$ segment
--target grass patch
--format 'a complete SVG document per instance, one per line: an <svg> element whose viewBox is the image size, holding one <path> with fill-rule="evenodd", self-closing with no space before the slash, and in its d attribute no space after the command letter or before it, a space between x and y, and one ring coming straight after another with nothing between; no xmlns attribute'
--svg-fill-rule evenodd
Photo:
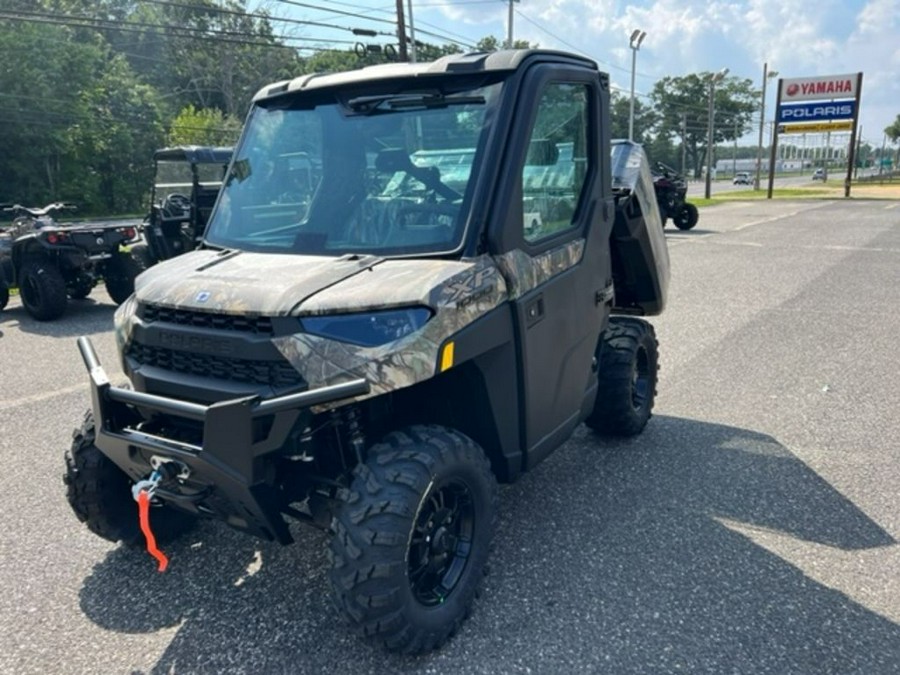
<svg viewBox="0 0 900 675"><path fill-rule="evenodd" d="M773 189L773 199L844 199L844 188L843 184L809 187ZM767 189L755 190L741 190L722 192L718 192L709 199L690 197L689 201L699 207L737 201L751 201L767 199ZM854 183L851 187L851 193L850 198L873 199L900 199L900 185L887 185L881 186L862 183Z"/></svg>

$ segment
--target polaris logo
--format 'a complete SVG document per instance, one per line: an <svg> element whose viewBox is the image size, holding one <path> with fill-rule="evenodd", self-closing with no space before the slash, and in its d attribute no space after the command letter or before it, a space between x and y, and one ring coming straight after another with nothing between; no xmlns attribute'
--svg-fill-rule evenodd
<svg viewBox="0 0 900 675"><path fill-rule="evenodd" d="M788 108L783 111L782 117L785 121L790 120L801 120L831 118L840 118L852 116L852 106L848 104L836 105L819 106L812 108Z"/></svg>
<svg viewBox="0 0 900 675"><path fill-rule="evenodd" d="M778 123L794 123L820 121L851 120L855 117L856 107L855 101L840 101L838 102L802 103L792 104L782 104L778 110Z"/></svg>
<svg viewBox="0 0 900 675"><path fill-rule="evenodd" d="M203 303L207 302L210 297L210 292L206 291L201 291L195 296L195 301L199 303Z"/></svg>

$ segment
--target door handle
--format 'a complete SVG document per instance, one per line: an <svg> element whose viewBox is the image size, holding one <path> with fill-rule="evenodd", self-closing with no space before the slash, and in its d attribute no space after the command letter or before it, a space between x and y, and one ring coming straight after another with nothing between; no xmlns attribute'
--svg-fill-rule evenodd
<svg viewBox="0 0 900 675"><path fill-rule="evenodd" d="M542 293L525 305L525 319L526 327L529 328L536 324L544 318L544 301Z"/></svg>

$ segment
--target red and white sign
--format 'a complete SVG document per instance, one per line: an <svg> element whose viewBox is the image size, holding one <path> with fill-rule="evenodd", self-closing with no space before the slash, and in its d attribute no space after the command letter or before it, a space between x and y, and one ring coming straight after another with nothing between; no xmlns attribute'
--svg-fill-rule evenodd
<svg viewBox="0 0 900 675"><path fill-rule="evenodd" d="M791 102L813 100L844 99L852 99L856 97L856 88L858 80L858 73L850 73L852 74L786 79L781 80L781 101L786 103Z"/></svg>

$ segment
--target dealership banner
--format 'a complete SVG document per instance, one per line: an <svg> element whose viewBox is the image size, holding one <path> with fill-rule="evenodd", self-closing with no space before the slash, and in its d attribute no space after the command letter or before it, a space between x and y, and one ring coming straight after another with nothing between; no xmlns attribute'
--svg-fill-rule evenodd
<svg viewBox="0 0 900 675"><path fill-rule="evenodd" d="M780 99L782 103L789 103L799 101L836 99L856 99L856 89L859 73L849 74L785 79L781 79Z"/></svg>
<svg viewBox="0 0 900 675"><path fill-rule="evenodd" d="M827 121L838 120L851 120L855 117L856 109L856 102L852 100L839 102L782 104L778 109L777 122L782 123Z"/></svg>
<svg viewBox="0 0 900 675"><path fill-rule="evenodd" d="M852 131L852 121L840 121L842 122L824 123L820 122L816 123L782 124L778 125L778 134L810 133L843 132Z"/></svg>

